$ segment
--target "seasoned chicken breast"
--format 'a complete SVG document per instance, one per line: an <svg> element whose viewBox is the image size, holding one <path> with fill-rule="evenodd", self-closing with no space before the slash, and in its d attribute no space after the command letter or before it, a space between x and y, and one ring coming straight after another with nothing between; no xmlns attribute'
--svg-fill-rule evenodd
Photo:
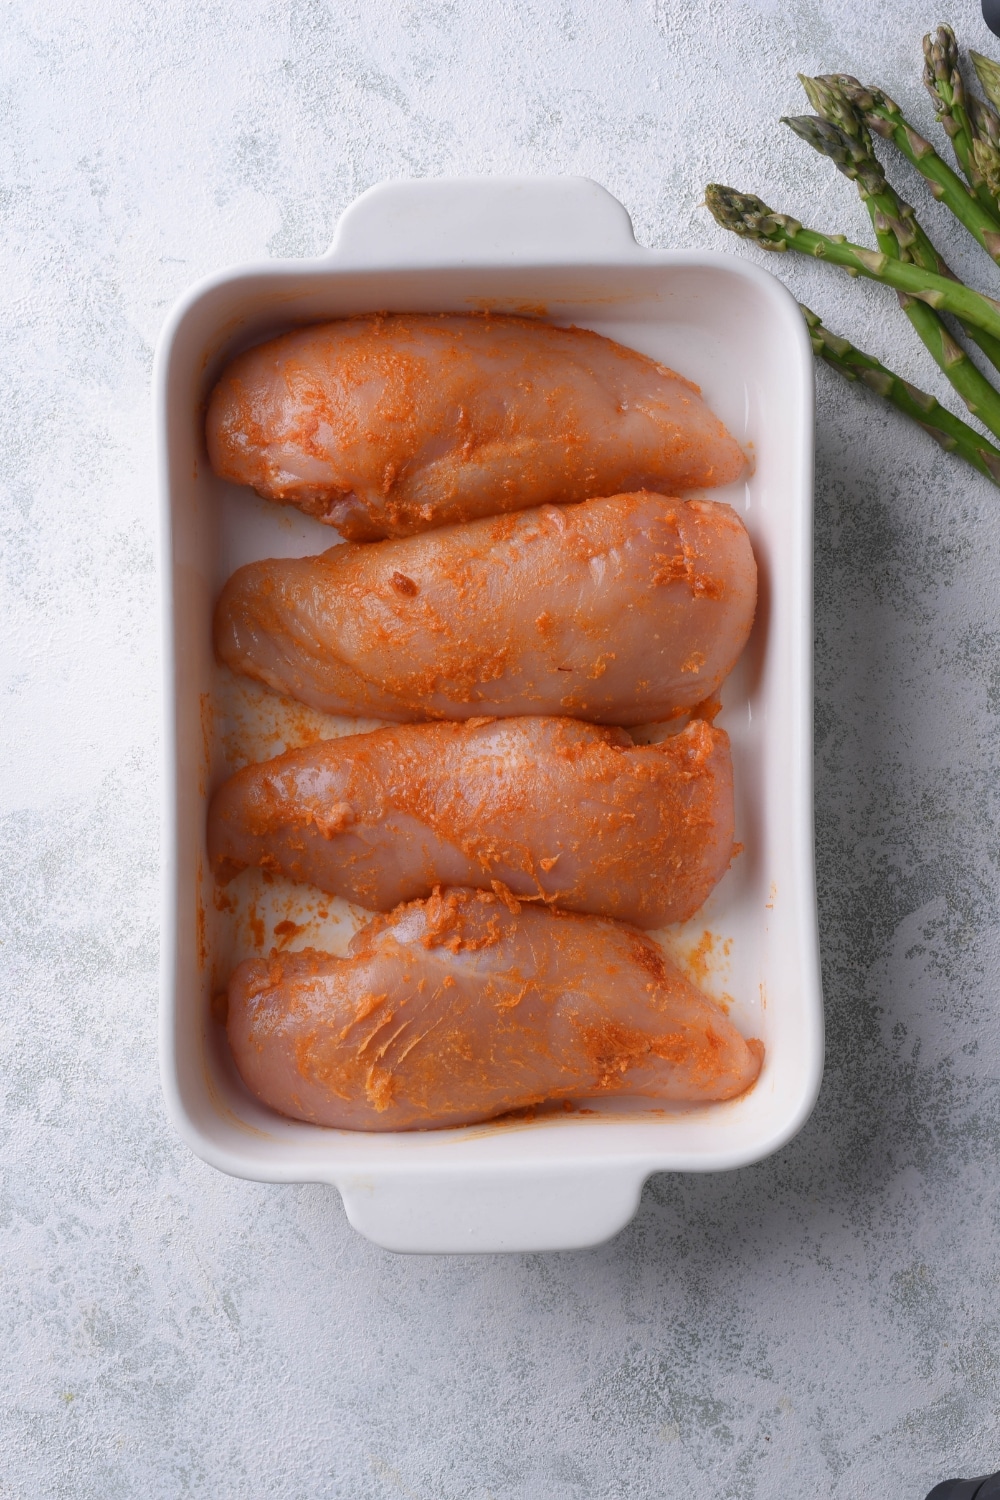
<svg viewBox="0 0 1000 1500"><path fill-rule="evenodd" d="M292 1118L353 1130L394 1131L469 1124L542 1101L602 1095L641 1095L664 1101L709 1101L733 1098L748 1089L759 1073L764 1051L758 1041L747 1042L719 1008L687 980L648 937L615 922L505 902L485 892L450 891L376 919L354 937L346 959L312 950L243 962L230 978L227 1028L234 1059L247 1086L263 1103Z"/></svg>
<svg viewBox="0 0 1000 1500"><path fill-rule="evenodd" d="M698 388L655 361L592 332L505 315L393 315L358 317L309 327L266 342L240 355L227 366L210 399L206 427L209 456L216 473L280 503L293 504L356 541L407 535L457 521L645 487L673 491L726 484L746 466L743 451L701 399Z"/></svg>
<svg viewBox="0 0 1000 1500"><path fill-rule="evenodd" d="M208 850L217 875L225 880L247 865L260 865L375 910L387 911L442 884L490 888L498 881L519 897L539 899L573 910L605 914L647 928L691 917L727 869L733 852L732 765L726 733L698 720L662 743L636 747L626 733L561 718L522 718L395 727L329 740L244 768L219 788L208 813Z"/></svg>
<svg viewBox="0 0 1000 1500"><path fill-rule="evenodd" d="M256 562L237 570L222 592L215 615L216 652L229 666L321 711L397 720L555 714L625 725L659 721L709 698L732 668L749 635L756 604L756 565L746 529L730 506L702 499L685 502L643 491L472 522L407 539L337 547L317 557Z"/></svg>

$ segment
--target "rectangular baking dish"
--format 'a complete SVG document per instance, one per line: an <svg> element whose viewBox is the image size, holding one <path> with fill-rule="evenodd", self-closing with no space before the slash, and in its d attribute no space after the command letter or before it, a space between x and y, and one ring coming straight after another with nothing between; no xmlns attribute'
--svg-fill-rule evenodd
<svg viewBox="0 0 1000 1500"><path fill-rule="evenodd" d="M568 1249L600 1242L617 1232L635 1212L644 1179L652 1172L728 1170L766 1157L796 1134L813 1107L822 1072L823 1038L813 855L811 697L813 359L801 317L789 293L763 270L724 255L641 249L622 204L586 178L397 181L371 189L345 211L328 254L315 260L257 263L212 276L190 291L171 312L159 340L154 373L160 490L166 716L163 831L162 1078L169 1115L194 1152L226 1173L269 1182L321 1181L338 1187L352 1225L383 1247L426 1252ZM202 431L205 399L224 362L240 349L297 324L366 311L462 311L486 308L587 326L657 358L700 384L709 403L754 457L751 477L712 495L734 505L750 530L760 569L760 606L750 646L724 690L722 723L733 739L741 856L693 922L661 937L684 965L767 1050L763 1075L748 1096L728 1104L658 1110L629 1101L445 1132L369 1135L323 1129L277 1117L252 1100L235 1073L212 1001L236 958L275 941L278 918L288 912L280 941L344 949L354 918L336 903L309 908L306 895L258 887L239 913L220 911L205 868L206 799L231 765L232 736L243 737L236 759L269 755L302 735L268 695L227 701L210 643L215 593L232 568L254 558L320 551L338 541L328 528L218 481L208 467Z"/></svg>

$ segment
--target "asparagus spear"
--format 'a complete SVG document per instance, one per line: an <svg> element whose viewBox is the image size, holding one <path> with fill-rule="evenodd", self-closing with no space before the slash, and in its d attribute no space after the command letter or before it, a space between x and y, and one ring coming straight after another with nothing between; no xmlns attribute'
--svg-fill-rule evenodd
<svg viewBox="0 0 1000 1500"><path fill-rule="evenodd" d="M992 107L965 91L960 69L957 43L951 27L944 25L924 38L925 67L924 81L936 104L938 117L952 141L957 159L978 200L995 216L1000 214L1000 117ZM977 71L988 97L1000 96L1000 67L978 54L972 53Z"/></svg>
<svg viewBox="0 0 1000 1500"><path fill-rule="evenodd" d="M834 161L841 171L855 182L870 214L880 249L889 257L908 258L919 265L928 260L927 269L936 269L939 259L927 237L924 251L912 209L891 189L874 155L868 155L860 142L849 137L837 125L808 115L784 120L803 140ZM922 342L969 409L995 436L1000 437L1000 395L951 336L940 316L929 306L907 294L898 293L900 304ZM999 350L1000 341L990 340Z"/></svg>
<svg viewBox="0 0 1000 1500"><path fill-rule="evenodd" d="M848 242L844 236L829 236L803 227L800 222L787 215L775 213L755 195L743 194L715 183L706 187L706 205L721 226L777 251L793 250L844 267L851 274L865 276L920 299L937 310L965 320L1000 339L1000 303L942 275Z"/></svg>
<svg viewBox="0 0 1000 1500"><path fill-rule="evenodd" d="M854 78L848 75L823 75L813 78L799 74L799 79L813 108L821 118L835 126L851 139L854 146L863 148L865 156L877 165L868 120L852 96L852 91L865 92ZM923 250L922 262L929 269L936 267L941 275L953 275L914 218L914 226ZM950 173L962 196L968 199L968 189L941 159L937 158L946 173ZM941 192L932 183L932 190L938 198ZM921 143L929 152L934 150L926 141ZM922 140L911 131L914 142ZM907 211L912 216L912 208Z"/></svg>
<svg viewBox="0 0 1000 1500"><path fill-rule="evenodd" d="M973 50L970 54L981 86L990 102L986 103L973 95L968 95L968 106L974 138L973 145L974 160L1000 207L1000 114L996 113L1000 105L1000 65Z"/></svg>
<svg viewBox="0 0 1000 1500"><path fill-rule="evenodd" d="M822 75L815 77L797 74L810 103L818 115L840 129L869 156L874 156L872 137L863 116L856 106L848 99L837 81L839 77L848 75Z"/></svg>
<svg viewBox="0 0 1000 1500"><path fill-rule="evenodd" d="M932 194L946 205L996 262L1000 264L1000 209L988 212L962 180L926 140L909 125L898 106L881 90L867 88L849 75L822 75L816 82L825 83L839 90L860 112L866 125L885 139L891 140L929 183Z"/></svg>
<svg viewBox="0 0 1000 1500"><path fill-rule="evenodd" d="M974 134L973 145L973 158L984 179L986 185L1000 206L1000 118L990 105L984 103L971 95L968 100L970 117Z"/></svg>
<svg viewBox="0 0 1000 1500"><path fill-rule="evenodd" d="M979 53L970 50L969 55L973 63L980 84L987 97L996 108L1000 110L1000 66L992 60Z"/></svg>
<svg viewBox="0 0 1000 1500"><path fill-rule="evenodd" d="M831 155L845 175L853 177L868 208L878 235L880 215L891 227L900 247L901 257L954 280L958 280L920 225L911 207L896 194L884 176L875 156L871 136L859 111L828 78L810 78L798 75L807 96L819 115L848 141L852 165L865 165L865 172L855 174L827 139L808 139L814 148ZM963 330L978 346L1000 372L1000 341L966 321L960 319ZM880 247L887 253L893 252L880 240ZM870 181L873 192L866 198L866 189ZM1000 117L993 117L1000 131ZM876 173L881 181L875 186Z"/></svg>
<svg viewBox="0 0 1000 1500"><path fill-rule="evenodd" d="M860 195L868 210L884 253L919 265L940 275L951 276L950 271L918 224L912 207L899 197L888 182L876 158L862 122L861 129L867 140L851 135L840 125L825 118L800 116L781 118L783 122L817 151L831 159L842 173L856 183ZM882 243L887 235L894 243Z"/></svg>
<svg viewBox="0 0 1000 1500"><path fill-rule="evenodd" d="M813 352L850 380L859 380L917 423L947 451L956 453L1000 487L1000 451L940 404L936 398L914 387L876 360L825 328L817 314L799 304L809 328Z"/></svg>
<svg viewBox="0 0 1000 1500"><path fill-rule="evenodd" d="M936 31L925 36L923 42L925 62L924 83L935 104L937 116L949 137L957 160L973 192L983 208L994 218L998 215L997 203L977 162L975 150L976 132L971 118L960 69L957 41L951 26L939 25Z"/></svg>

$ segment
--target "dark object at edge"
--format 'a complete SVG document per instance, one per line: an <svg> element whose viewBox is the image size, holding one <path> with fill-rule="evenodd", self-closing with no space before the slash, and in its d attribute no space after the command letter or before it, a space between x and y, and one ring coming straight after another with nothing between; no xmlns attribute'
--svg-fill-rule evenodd
<svg viewBox="0 0 1000 1500"><path fill-rule="evenodd" d="M987 26L994 35L1000 36L1000 0L982 0L982 15ZM951 1500L950 1496L935 1496L933 1500ZM956 1500L964 1500L964 1497L958 1496L956 1491ZM982 1500L990 1500L985 1495ZM931 1500L931 1496L927 1496L927 1500Z"/></svg>
<svg viewBox="0 0 1000 1500"><path fill-rule="evenodd" d="M957 1479L944 1481L936 1485L926 1496L926 1500L1000 1500L1000 1472L990 1475L968 1480ZM1000 0L983 0L984 16L988 8L992 10L1000 27Z"/></svg>

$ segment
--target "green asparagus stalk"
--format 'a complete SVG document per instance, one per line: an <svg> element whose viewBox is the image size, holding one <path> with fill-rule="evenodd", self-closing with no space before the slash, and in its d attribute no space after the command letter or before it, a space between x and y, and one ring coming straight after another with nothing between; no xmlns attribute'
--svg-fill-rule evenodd
<svg viewBox="0 0 1000 1500"><path fill-rule="evenodd" d="M800 304L809 329L813 352L851 381L859 380L919 425L947 451L957 453L1000 488L1000 451L960 419L939 404L935 397L914 387L876 360L825 328L817 314Z"/></svg>
<svg viewBox="0 0 1000 1500"><path fill-rule="evenodd" d="M900 257L954 280L958 280L919 223L911 207L893 191L875 157L871 136L859 111L829 79L799 77L808 98L821 117L846 139L839 144L834 137L807 138L813 147L831 156L841 170L855 181L870 213L877 236L881 227L880 218L892 229L900 248ZM1000 372L1000 341L966 321L960 320L964 332L982 351L995 368ZM879 240L880 248L891 254L891 250ZM849 151L850 162L843 159ZM999 128L1000 118L994 116Z"/></svg>
<svg viewBox="0 0 1000 1500"><path fill-rule="evenodd" d="M936 272L848 242L844 236L829 236L803 227L800 222L787 215L776 213L754 195L742 194L716 183L706 187L706 205L721 226L776 251L792 250L841 266L854 275L862 275L920 299L936 310L966 320L996 338L1000 338L1000 303Z"/></svg>
<svg viewBox="0 0 1000 1500"><path fill-rule="evenodd" d="M784 118L793 131L823 154L829 156L846 176L854 180L870 214L880 249L889 257L908 258L920 265L926 255L929 270L937 268L938 258L930 241L923 251L913 210L891 189L875 157L866 155L864 146L827 121L808 116ZM916 333L969 409L994 435L1000 438L1000 395L951 336L940 316L929 306L907 294L899 293L899 302ZM990 340L1000 351L1000 341Z"/></svg>
<svg viewBox="0 0 1000 1500"><path fill-rule="evenodd" d="M950 26L940 25L935 32L924 36L923 47L925 60L924 83L935 104L937 116L949 137L959 165L980 205L994 218L999 212L996 197L992 194L978 163L975 150L976 134L961 74L957 41Z"/></svg>
<svg viewBox="0 0 1000 1500"><path fill-rule="evenodd" d="M867 88L849 75L823 75L818 81L836 87L859 110L868 128L893 143L929 183L932 194L948 208L977 240L995 262L1000 263L1000 209L991 214L934 148L909 125L898 106L881 90Z"/></svg>

